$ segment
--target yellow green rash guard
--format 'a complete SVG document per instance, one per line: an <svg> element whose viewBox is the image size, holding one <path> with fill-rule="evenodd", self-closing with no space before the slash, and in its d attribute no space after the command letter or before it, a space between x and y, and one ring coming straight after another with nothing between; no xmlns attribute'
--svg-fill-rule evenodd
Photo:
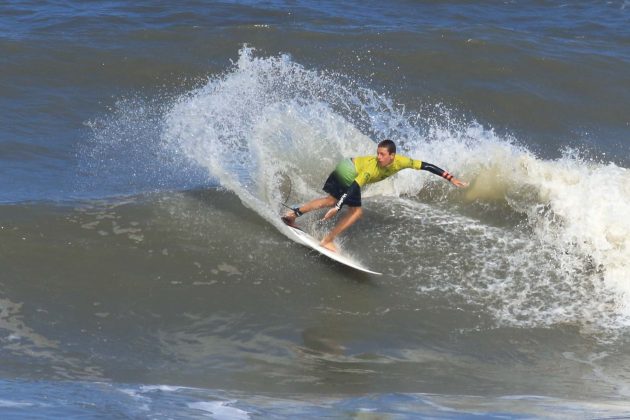
<svg viewBox="0 0 630 420"><path fill-rule="evenodd" d="M345 187L349 187L354 180L361 187L367 184L378 182L404 169L410 168L420 170L422 166L422 161L412 159L406 156L396 155L393 162L389 165L385 167L379 167L376 156L370 156L356 157L352 159L345 159L340 162L334 170L339 180Z"/></svg>
<svg viewBox="0 0 630 420"><path fill-rule="evenodd" d="M336 208L341 209L347 197L354 205L360 206L360 188L367 184L378 182L400 171L400 170L409 168L419 170L426 170L442 177L449 181L453 178L448 172L432 164L397 154L391 164L385 167L379 167L376 156L367 156L343 159L337 166L332 174L341 186L343 191L341 191L333 186L331 190L330 177L325 186L324 190L339 199Z"/></svg>

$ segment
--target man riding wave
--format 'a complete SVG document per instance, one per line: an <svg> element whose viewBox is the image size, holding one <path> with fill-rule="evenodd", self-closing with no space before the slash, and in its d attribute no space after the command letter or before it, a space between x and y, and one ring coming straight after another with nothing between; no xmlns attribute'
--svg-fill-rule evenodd
<svg viewBox="0 0 630 420"><path fill-rule="evenodd" d="M324 220L330 219L338 213L344 205L348 207L348 212L322 240L320 245L332 251L336 251L333 241L340 233L344 231L357 221L363 214L361 207L361 188L365 185L378 182L404 169L426 170L442 177L457 187L465 187L469 185L459 180L448 172L432 164L396 154L396 145L392 140L386 139L377 144L377 156L366 156L343 159L329 176L322 189L330 195L315 199L301 206L294 207L281 218L287 224L294 227L297 217L314 210L330 207L332 208L325 214Z"/></svg>

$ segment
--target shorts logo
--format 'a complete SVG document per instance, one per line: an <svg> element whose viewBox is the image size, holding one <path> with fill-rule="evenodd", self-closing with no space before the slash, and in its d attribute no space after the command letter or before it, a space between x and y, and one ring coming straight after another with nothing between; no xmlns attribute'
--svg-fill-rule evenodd
<svg viewBox="0 0 630 420"><path fill-rule="evenodd" d="M336 207L339 211L343 205L345 198L346 200L347 194L346 192L345 194L343 194L337 203L336 206Z"/></svg>

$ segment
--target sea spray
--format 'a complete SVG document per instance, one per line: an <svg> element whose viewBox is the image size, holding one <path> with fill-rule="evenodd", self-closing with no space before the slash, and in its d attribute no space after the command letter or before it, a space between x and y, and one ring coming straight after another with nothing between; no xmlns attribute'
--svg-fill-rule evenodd
<svg viewBox="0 0 630 420"><path fill-rule="evenodd" d="M335 80L305 69L285 56L274 58L254 58L252 49L245 47L240 52L240 57L232 71L209 80L207 85L180 100L166 117L166 129L163 135L166 144L177 144L182 152L194 162L207 170L224 187L236 192L245 204L256 209L271 221L276 221L282 196L277 189L278 175L288 174L293 185L293 201L299 201L316 193L325 174L330 171L341 157L359 152L363 154L371 152L374 143L332 108L342 107L356 108L356 98L348 98L348 102L340 101L339 88Z"/></svg>
<svg viewBox="0 0 630 420"><path fill-rule="evenodd" d="M173 189L189 189L208 184L208 173L194 165L183 155L178 147L173 147L161 141L161 135L164 129L164 116L173 101L172 95L165 94L154 97L145 97L140 94L131 94L126 97L120 98L108 109L108 113L84 123L90 135L86 141L79 145L77 152L78 165L77 170L81 176L75 178L73 187L76 195L89 198L101 198L105 196L129 196L149 192Z"/></svg>

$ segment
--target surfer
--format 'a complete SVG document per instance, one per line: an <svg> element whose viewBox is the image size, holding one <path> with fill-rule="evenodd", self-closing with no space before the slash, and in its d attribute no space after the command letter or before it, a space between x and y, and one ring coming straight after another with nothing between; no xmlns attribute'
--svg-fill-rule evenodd
<svg viewBox="0 0 630 420"><path fill-rule="evenodd" d="M442 177L457 187L464 187L468 184L459 180L448 172L432 164L396 154L396 145L392 140L386 139L377 144L377 156L366 156L343 159L329 176L322 189L330 195L315 199L301 206L294 207L281 218L287 225L294 226L297 218L306 213L318 209L331 207L322 219L326 220L334 217L345 204L348 208L348 212L322 240L320 245L332 251L336 251L333 241L339 234L347 229L362 216L361 201L361 187L367 184L378 182L394 174L403 169L410 168L418 170L426 170Z"/></svg>

